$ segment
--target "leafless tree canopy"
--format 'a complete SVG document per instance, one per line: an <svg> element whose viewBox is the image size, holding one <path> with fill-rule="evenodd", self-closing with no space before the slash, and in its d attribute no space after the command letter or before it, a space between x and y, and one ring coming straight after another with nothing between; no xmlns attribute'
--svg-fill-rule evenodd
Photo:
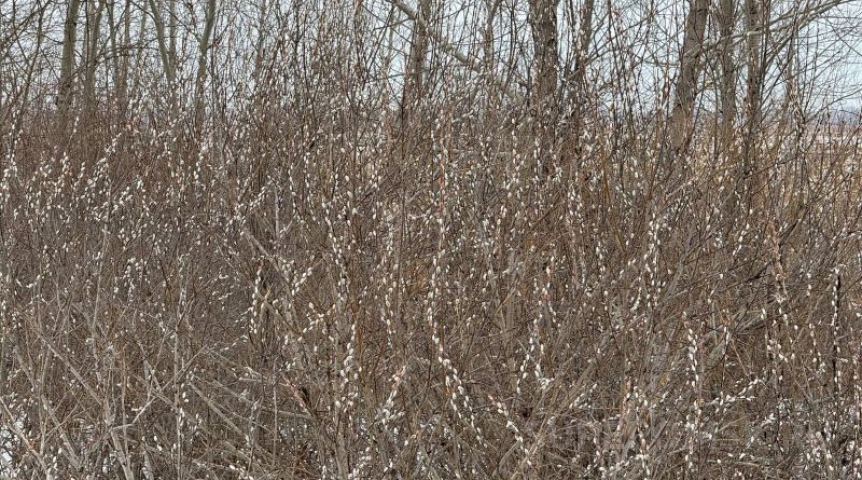
<svg viewBox="0 0 862 480"><path fill-rule="evenodd" d="M479 0L205 0L0 0L0 479L285 479L862 478L862 181L857 79L860 2L849 0Z"/></svg>

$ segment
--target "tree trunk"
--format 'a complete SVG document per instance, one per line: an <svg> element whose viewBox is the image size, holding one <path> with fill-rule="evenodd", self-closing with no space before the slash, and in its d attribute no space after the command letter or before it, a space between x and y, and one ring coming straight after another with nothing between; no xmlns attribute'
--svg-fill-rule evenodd
<svg viewBox="0 0 862 480"><path fill-rule="evenodd" d="M576 113L580 115L584 104L587 87L586 82L586 73L587 55L590 44L592 40L593 30L593 20L595 5L595 0L585 0L580 13L578 43L575 62L576 61L574 77L576 92L576 100L580 107Z"/></svg>
<svg viewBox="0 0 862 480"><path fill-rule="evenodd" d="M119 95L120 75L120 56L119 25L116 18L116 5L114 1L108 1L106 7L108 25L108 40L110 48L111 60L112 79L114 90L113 94L115 99Z"/></svg>
<svg viewBox="0 0 862 480"><path fill-rule="evenodd" d="M60 122L60 129L61 133L65 131L68 125L70 109L73 101L74 87L75 53L75 48L77 41L77 29L80 6L80 0L70 0L67 11L64 27L63 45L61 61L61 71L57 99Z"/></svg>
<svg viewBox="0 0 862 480"><path fill-rule="evenodd" d="M595 0L585 0L580 10L578 35L575 56L575 64L571 80L571 100L574 104L571 111L571 127L573 132L572 139L576 156L580 156L581 148L581 132L583 128L586 103L588 96L588 87L586 77L586 69L588 61L588 51L593 37L593 20L595 5Z"/></svg>
<svg viewBox="0 0 862 480"><path fill-rule="evenodd" d="M496 74L497 64L495 42L495 35L494 22L503 0L486 0L485 3L487 11L487 15L483 32L483 67L486 78L494 78ZM489 91L493 90L493 85L489 85Z"/></svg>
<svg viewBox="0 0 862 480"><path fill-rule="evenodd" d="M720 36L719 47L720 77L719 96L720 116L719 139L721 147L726 150L731 144L733 140L733 135L736 118L736 102L737 70L733 56L734 50L732 39L736 22L735 0L719 0L719 6L717 18Z"/></svg>
<svg viewBox="0 0 862 480"><path fill-rule="evenodd" d="M99 45L101 21L102 16L105 5L105 1L99 1L97 4L92 0L87 3L86 10L86 28L85 37L86 43L84 55L85 65L84 97L88 114L92 113L95 107L96 97L95 87L96 79L96 72L99 61Z"/></svg>
<svg viewBox="0 0 862 480"><path fill-rule="evenodd" d="M556 136L556 127L558 112L557 90L558 76L558 49L556 0L530 0L530 19L534 48L533 68L535 77L533 89L532 105L535 110L534 117L537 121L538 132L542 153L545 158L543 169L546 174L553 173L554 168L551 157Z"/></svg>
<svg viewBox="0 0 862 480"><path fill-rule="evenodd" d="M171 43L167 37L169 33L166 30L163 18L158 6L155 0L149 0L149 4L154 22L156 37L160 56L165 74L169 87L169 92L173 92L173 87L175 83L175 78L176 58L171 51Z"/></svg>
<svg viewBox="0 0 862 480"><path fill-rule="evenodd" d="M195 94L196 102L196 117L200 123L203 115L204 105L203 101L204 89L207 73L207 58L209 54L212 32L214 27L218 5L216 0L208 0L206 9L204 30L200 42L198 68L196 76Z"/></svg>
<svg viewBox="0 0 862 480"><path fill-rule="evenodd" d="M677 82L675 99L669 122L671 141L671 146L675 152L679 152L686 147L694 127L693 123L699 76L701 72L701 58L703 50L703 43L709 8L709 0L692 0L689 11L687 16L680 61L680 70Z"/></svg>
<svg viewBox="0 0 862 480"><path fill-rule="evenodd" d="M122 41L120 44L120 61L118 67L116 86L116 95L121 109L125 110L125 105L127 100L129 72L131 63L130 59L132 51L131 36L131 11L132 5L131 0L126 0L124 6L122 18Z"/></svg>
<svg viewBox="0 0 862 480"><path fill-rule="evenodd" d="M745 131L743 143L743 177L750 180L750 188L754 190L759 189L758 182L753 178L760 167L755 143L760 131L762 120L762 99L764 76L765 71L764 64L763 38L766 12L769 12L769 5L760 0L746 0L745 5L746 24L747 72L745 105Z"/></svg>
<svg viewBox="0 0 862 480"><path fill-rule="evenodd" d="M414 19L414 25L412 43L405 75L405 80L402 101L402 127L407 127L412 123L411 119L419 101L425 94L425 79L426 71L425 60L429 42L429 36L428 25L432 10L431 0L420 0L416 19Z"/></svg>
<svg viewBox="0 0 862 480"><path fill-rule="evenodd" d="M169 57L175 61L178 57L177 52L178 24L177 5L177 0L167 0L167 5L168 17L167 21L168 49Z"/></svg>

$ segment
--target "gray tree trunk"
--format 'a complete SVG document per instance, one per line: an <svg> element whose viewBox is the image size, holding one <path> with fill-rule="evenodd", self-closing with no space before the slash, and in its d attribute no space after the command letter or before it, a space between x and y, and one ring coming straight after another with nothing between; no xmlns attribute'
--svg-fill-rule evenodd
<svg viewBox="0 0 862 480"><path fill-rule="evenodd" d="M425 94L426 58L429 42L429 21L432 11L432 0L420 0L416 19L414 19L414 26L412 40L405 77L404 89L402 99L402 123L404 127L411 125L411 119L419 101Z"/></svg>
<svg viewBox="0 0 862 480"><path fill-rule="evenodd" d="M77 30L80 8L80 0L70 0L67 10L64 26L63 45L61 61L61 69L57 100L60 122L60 129L63 133L68 125L70 109L73 101L74 89L75 61L75 49L77 41Z"/></svg>
<svg viewBox="0 0 862 480"><path fill-rule="evenodd" d="M534 108L542 149L546 157L552 151L556 134L556 123L559 111L557 90L559 61L558 56L558 49L556 0L530 0L530 20L534 49L533 68L534 72L533 93L531 101ZM547 163L545 169L548 174L553 167Z"/></svg>
<svg viewBox="0 0 862 480"><path fill-rule="evenodd" d="M743 142L743 175L755 182L750 185L752 189L757 189L757 181L753 177L759 168L758 154L755 141L760 131L762 120L762 100L765 69L764 64L763 35L769 8L768 2L761 0L746 0L745 5L747 70L745 107L745 130Z"/></svg>
<svg viewBox="0 0 862 480"><path fill-rule="evenodd" d="M680 61L680 71L677 81L675 98L669 122L672 149L678 152L686 146L693 130L693 124L698 87L698 83L701 71L701 61L705 31L709 9L709 0L691 0L690 8L687 16Z"/></svg>
<svg viewBox="0 0 862 480"><path fill-rule="evenodd" d="M737 70L734 58L734 48L732 39L736 23L736 0L719 0L717 19L720 37L719 46L720 78L719 105L721 110L720 123L720 141L723 148L728 148L732 141L737 109L736 104Z"/></svg>
<svg viewBox="0 0 862 480"><path fill-rule="evenodd" d="M199 120L203 114L203 105L204 90L207 74L208 57L210 50L210 43L218 9L218 4L217 0L208 0L206 9L204 30L200 40L198 68L196 76L195 92L196 104L196 116Z"/></svg>
<svg viewBox="0 0 862 480"><path fill-rule="evenodd" d="M171 42L168 38L169 33L166 29L162 14L155 0L149 0L149 4L154 22L156 37L160 56L167 81L170 87L168 91L173 92L172 86L175 84L176 76L176 56L172 51Z"/></svg>
<svg viewBox="0 0 862 480"><path fill-rule="evenodd" d="M99 64L100 48L99 44L100 36L101 21L105 5L104 1L96 2L92 0L86 4L86 27L85 36L86 42L84 55L85 63L85 70L84 95L87 111L90 112L95 108L96 96L95 88L96 80L96 72Z"/></svg>
<svg viewBox="0 0 862 480"><path fill-rule="evenodd" d="M585 112L588 89L586 77L586 69L588 61L588 52L593 36L593 21L595 5L595 0L585 0L580 10L577 49L575 55L575 65L571 80L572 90L572 123L574 131L573 139L576 152L581 152L580 133L583 127L583 119Z"/></svg>

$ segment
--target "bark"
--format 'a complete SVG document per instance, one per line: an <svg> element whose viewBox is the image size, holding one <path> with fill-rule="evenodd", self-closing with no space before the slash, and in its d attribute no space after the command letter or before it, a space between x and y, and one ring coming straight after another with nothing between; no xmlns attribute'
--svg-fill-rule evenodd
<svg viewBox="0 0 862 480"><path fill-rule="evenodd" d="M203 113L203 103L204 89L207 73L207 61L210 50L212 33L215 23L218 8L218 4L216 0L208 0L206 9L204 30L200 41L199 50L199 57L195 91L197 115L199 119Z"/></svg>
<svg viewBox="0 0 862 480"><path fill-rule="evenodd" d="M573 94L572 119L575 135L574 135L576 151L580 152L580 133L583 126L583 117L585 112L588 87L586 79L586 68L588 61L588 51L593 37L593 21L595 5L595 0L585 0L580 12L579 29L574 71L572 77Z"/></svg>
<svg viewBox="0 0 862 480"><path fill-rule="evenodd" d="M737 71L734 59L734 48L732 39L736 22L735 0L719 0L717 19L720 37L718 48L720 67L719 105L720 109L720 143L726 150L732 142L737 109L736 104Z"/></svg>
<svg viewBox="0 0 862 480"><path fill-rule="evenodd" d="M758 153L755 143L762 123L762 101L764 74L765 73L764 60L763 40L765 20L765 12L769 11L769 6L764 4L762 0L745 0L747 71L745 105L745 131L743 143L743 173L746 178L752 177L759 168ZM758 188L753 184L751 188Z"/></svg>
<svg viewBox="0 0 862 480"><path fill-rule="evenodd" d="M75 59L75 48L77 41L77 30L80 8L80 0L70 0L68 7L64 26L63 45L61 61L61 72L57 98L60 120L61 131L65 131L69 118L70 109L73 101L74 87Z"/></svg>
<svg viewBox="0 0 862 480"><path fill-rule="evenodd" d="M146 42L147 33L151 28L149 23L150 17L146 9L148 4L144 2L135 4L130 0L130 4L139 5L143 14L139 23L135 37L132 37L129 23L129 30L125 32L127 36L127 45L131 45L131 38L137 39L136 46L136 55L132 58L131 56L127 57L128 61L124 71L125 81L124 87L127 92L133 92L140 82L139 76L133 76L128 74L131 72L140 72L144 70L145 55L144 53L147 47Z"/></svg>
<svg viewBox="0 0 862 480"><path fill-rule="evenodd" d="M532 102L538 124L540 139L543 151L547 152L551 150L556 136L556 123L558 112L557 90L559 61L558 56L558 49L556 0L530 0L530 21L535 52L533 61L534 79Z"/></svg>
<svg viewBox="0 0 862 480"><path fill-rule="evenodd" d="M121 58L119 35L119 26L116 17L116 6L114 1L107 1L106 9L108 24L108 41L110 46L111 56L112 79L114 88L114 95L117 96L119 92L120 64L120 56Z"/></svg>
<svg viewBox="0 0 862 480"><path fill-rule="evenodd" d="M786 96L786 108L790 116L788 120L791 124L795 134L796 140L796 148L800 150L802 149L801 141L804 135L806 122L805 115L800 97L798 82L802 74L799 70L797 56L798 55L797 44L799 34L799 30L795 29L791 34L788 42L785 65L783 69L785 72Z"/></svg>
<svg viewBox="0 0 862 480"><path fill-rule="evenodd" d="M703 51L704 38L709 8L709 0L692 0L687 17L680 60L680 70L677 82L675 99L669 122L672 149L677 152L685 148L693 130L693 124L698 87L702 64L701 59Z"/></svg>
<svg viewBox="0 0 862 480"><path fill-rule="evenodd" d="M485 77L490 78L494 78L497 66L496 58L494 22L503 0L486 0L485 4L487 11L487 15L483 32L483 58Z"/></svg>
<svg viewBox="0 0 862 480"><path fill-rule="evenodd" d="M96 78L96 72L99 62L99 45L101 21L105 5L104 1L95 2L91 0L87 2L86 11L86 30L85 37L86 41L85 54L85 70L84 97L86 101L86 108L91 112L94 107L96 96L95 88Z"/></svg>
<svg viewBox="0 0 862 480"><path fill-rule="evenodd" d="M173 91L172 87L175 83L175 77L176 57L172 55L171 48L171 43L167 37L169 32L167 32L162 15L155 0L149 0L149 4L154 23L157 42L160 56L167 81L170 87L169 91Z"/></svg>
<svg viewBox="0 0 862 480"><path fill-rule="evenodd" d="M405 77L405 81L402 102L402 121L406 126L411 123L410 119L420 99L425 95L426 57L429 44L429 22L432 7L431 0L420 0L417 16L414 20L414 26L411 47Z"/></svg>
<svg viewBox="0 0 862 480"><path fill-rule="evenodd" d="M177 0L166 0L167 2L168 17L167 21L168 35L168 49L169 57L175 61L178 57L177 52L178 24L177 5Z"/></svg>

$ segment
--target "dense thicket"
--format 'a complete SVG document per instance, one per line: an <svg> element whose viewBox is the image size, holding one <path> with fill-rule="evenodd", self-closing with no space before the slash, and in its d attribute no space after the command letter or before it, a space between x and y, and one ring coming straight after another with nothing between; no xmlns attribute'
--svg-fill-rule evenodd
<svg viewBox="0 0 862 480"><path fill-rule="evenodd" d="M695 0L684 6L643 2L443 1L202 2L0 1L0 478L240 479L359 478L856 478L861 476L862 270L859 146L855 120L830 114L842 63L832 46L853 43L841 2Z"/></svg>

